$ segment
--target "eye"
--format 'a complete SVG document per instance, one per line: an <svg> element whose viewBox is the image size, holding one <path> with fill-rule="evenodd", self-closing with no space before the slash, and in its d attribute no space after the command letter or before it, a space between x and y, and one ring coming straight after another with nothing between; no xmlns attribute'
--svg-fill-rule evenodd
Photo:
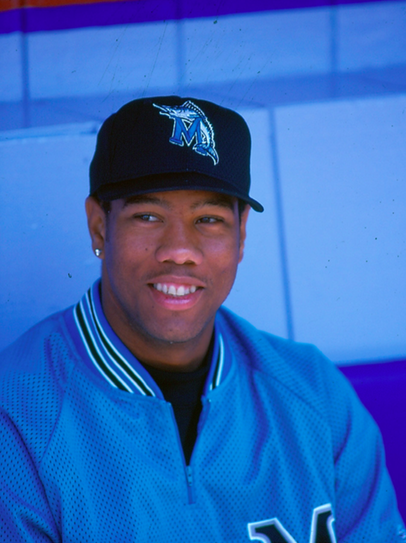
<svg viewBox="0 0 406 543"><path fill-rule="evenodd" d="M151 214L147 213L142 213L144 214L140 214L134 215L134 218L143 222L158 222L159 220L157 217Z"/></svg>
<svg viewBox="0 0 406 543"><path fill-rule="evenodd" d="M221 222L223 222L222 219L215 217L205 216L207 217L202 217L196 221L198 222L196 223L209 224L215 224Z"/></svg>

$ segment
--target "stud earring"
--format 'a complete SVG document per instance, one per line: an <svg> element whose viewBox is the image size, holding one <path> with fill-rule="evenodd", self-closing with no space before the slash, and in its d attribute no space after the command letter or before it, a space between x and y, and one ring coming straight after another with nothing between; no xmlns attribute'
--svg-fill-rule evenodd
<svg viewBox="0 0 406 543"><path fill-rule="evenodd" d="M102 251L101 249L96 248L94 251L96 256L99 257L101 255Z"/></svg>

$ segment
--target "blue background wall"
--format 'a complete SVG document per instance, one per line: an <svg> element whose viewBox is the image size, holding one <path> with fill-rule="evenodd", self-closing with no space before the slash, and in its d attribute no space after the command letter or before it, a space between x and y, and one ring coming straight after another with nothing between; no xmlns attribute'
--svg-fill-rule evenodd
<svg viewBox="0 0 406 543"><path fill-rule="evenodd" d="M76 301L99 273L99 262L91 253L82 203L87 193L87 169L94 149L95 135L102 120L128 100L142 96L175 93L209 99L242 112L253 133L253 195L265 204L265 214L251 214L246 255L227 305L262 328L279 335L316 344L337 363L401 359L406 357L406 262L405 164L406 104L406 2L377 2L267 10L263 3L260 11L186 16L164 15L168 2L154 3L154 18L144 13L149 0L143 0L134 22L110 24L107 15L102 25L64 28L61 8L51 8L52 22L43 25L38 8L29 32L22 32L0 18L0 192L0 250L2 265L0 269L0 347L6 345L31 325L48 314ZM112 7L97 5L98 14Z"/></svg>

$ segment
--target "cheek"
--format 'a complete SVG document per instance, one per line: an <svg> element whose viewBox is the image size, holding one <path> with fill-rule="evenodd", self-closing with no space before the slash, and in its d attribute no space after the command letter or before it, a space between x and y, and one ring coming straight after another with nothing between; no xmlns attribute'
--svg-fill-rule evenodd
<svg viewBox="0 0 406 543"><path fill-rule="evenodd" d="M154 248L153 242L147 238L137 235L124 229L121 230L117 228L113 235L110 236L107 251L115 261L119 261L123 263L137 262L144 256L153 252Z"/></svg>
<svg viewBox="0 0 406 543"><path fill-rule="evenodd" d="M123 279L134 274L148 257L151 250L145 244L137 245L133 240L120 238L120 239L111 240L106 248L105 263L109 274L113 282Z"/></svg>
<svg viewBox="0 0 406 543"><path fill-rule="evenodd" d="M235 275L239 260L240 253L239 246L234 240L231 240L227 243L214 244L211 248L210 252L205 254L210 254L209 263L209 267L214 271L215 269L219 277L225 282L229 282L234 280Z"/></svg>

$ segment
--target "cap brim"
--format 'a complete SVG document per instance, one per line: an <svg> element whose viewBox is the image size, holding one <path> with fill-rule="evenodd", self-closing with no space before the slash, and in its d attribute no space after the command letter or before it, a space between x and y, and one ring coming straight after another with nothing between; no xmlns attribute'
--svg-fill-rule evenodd
<svg viewBox="0 0 406 543"><path fill-rule="evenodd" d="M186 190L201 190L217 192L233 196L246 202L257 212L264 212L263 206L254 199L240 192L228 182L194 172L184 172L174 173L172 172L158 176L147 176L135 179L126 180L105 185L98 190L95 195L102 200L112 200L129 197L134 195L165 191Z"/></svg>

